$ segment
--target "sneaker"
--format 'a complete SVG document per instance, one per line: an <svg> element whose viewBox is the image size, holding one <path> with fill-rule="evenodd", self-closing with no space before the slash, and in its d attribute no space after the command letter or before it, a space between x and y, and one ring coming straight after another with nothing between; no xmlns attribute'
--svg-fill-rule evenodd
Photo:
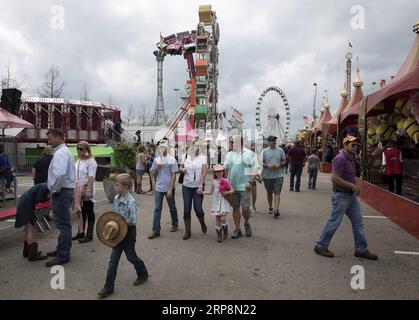
<svg viewBox="0 0 419 320"><path fill-rule="evenodd" d="M357 257L369 260L378 260L378 256L376 254L370 253L368 250L362 253L355 252L355 257Z"/></svg>
<svg viewBox="0 0 419 320"><path fill-rule="evenodd" d="M237 238L242 237L242 233L240 229L235 229L232 236L230 237L233 239L239 239Z"/></svg>
<svg viewBox="0 0 419 320"><path fill-rule="evenodd" d="M105 298L111 295L114 291L111 289L105 287L101 289L97 294L99 298Z"/></svg>
<svg viewBox="0 0 419 320"><path fill-rule="evenodd" d="M252 233L252 230L250 225L247 221L247 223L245 222L244 224L246 237L251 237Z"/></svg>
<svg viewBox="0 0 419 320"><path fill-rule="evenodd" d="M273 208L269 208L268 214L271 215L273 214Z"/></svg>
<svg viewBox="0 0 419 320"><path fill-rule="evenodd" d="M136 286L143 284L146 280L147 282L148 276L149 275L145 275L147 276L139 277L134 281L133 285Z"/></svg>
<svg viewBox="0 0 419 320"><path fill-rule="evenodd" d="M315 247L314 249L315 253L316 253L322 256L330 258L334 258L334 254L330 251L328 249L324 248Z"/></svg>
<svg viewBox="0 0 419 320"><path fill-rule="evenodd" d="M276 210L274 216L275 218L279 218L280 216L279 210Z"/></svg>

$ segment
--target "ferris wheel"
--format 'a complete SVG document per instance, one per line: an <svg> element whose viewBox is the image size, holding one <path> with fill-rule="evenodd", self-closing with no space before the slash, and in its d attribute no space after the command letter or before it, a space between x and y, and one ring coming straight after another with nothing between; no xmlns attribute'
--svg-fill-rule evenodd
<svg viewBox="0 0 419 320"><path fill-rule="evenodd" d="M277 137L279 142L285 141L289 137L290 121L290 110L288 102L284 92L278 87L272 86L262 92L257 104L256 113L256 127L263 132L265 137L272 135Z"/></svg>

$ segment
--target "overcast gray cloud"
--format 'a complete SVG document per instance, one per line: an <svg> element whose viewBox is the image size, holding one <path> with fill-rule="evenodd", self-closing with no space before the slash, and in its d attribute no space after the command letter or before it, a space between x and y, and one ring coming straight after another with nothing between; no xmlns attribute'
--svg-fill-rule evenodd
<svg viewBox="0 0 419 320"><path fill-rule="evenodd" d="M354 56L358 56L365 93L372 91L371 83L395 75L415 38L411 28L418 19L419 2L414 0L376 1L289 0L285 1L262 0L166 1L92 0L86 1L40 0L34 1L2 0L0 4L0 72L4 73L5 67L9 61L17 78L24 79L24 96L36 95L50 64L57 66L65 83L64 98L80 98L85 83L88 87L90 99L107 103L110 95L114 104L126 110L130 104L141 110L144 105L150 110L154 108L156 93L156 64L153 54L160 32L164 35L195 29L198 22L198 9L200 4L211 4L217 15L221 30L220 49L219 107L221 111L235 105L245 114L246 125L252 127L257 100L261 92L269 86L278 86L286 93L292 112L292 132L303 126L302 116L311 112L313 101L313 81L319 84L318 111L324 89L328 90L332 111L336 111L340 98L339 93L344 85L345 57L350 39ZM174 88L183 88L188 76L186 62L181 56L167 56L164 66L164 98L167 111L173 110L176 98ZM365 10L365 30L351 29L351 7L361 5ZM56 5L63 6L65 15L65 29L51 29L51 21L55 15L50 10Z"/></svg>

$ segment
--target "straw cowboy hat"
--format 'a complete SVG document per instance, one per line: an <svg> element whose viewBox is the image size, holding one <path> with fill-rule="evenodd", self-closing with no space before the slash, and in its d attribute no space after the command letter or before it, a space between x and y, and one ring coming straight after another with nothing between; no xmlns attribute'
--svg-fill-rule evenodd
<svg viewBox="0 0 419 320"><path fill-rule="evenodd" d="M105 213L98 219L96 227L97 236L100 241L106 245L113 248L117 246L125 237L127 233L128 229L128 225L125 219L120 215L114 212L110 211Z"/></svg>

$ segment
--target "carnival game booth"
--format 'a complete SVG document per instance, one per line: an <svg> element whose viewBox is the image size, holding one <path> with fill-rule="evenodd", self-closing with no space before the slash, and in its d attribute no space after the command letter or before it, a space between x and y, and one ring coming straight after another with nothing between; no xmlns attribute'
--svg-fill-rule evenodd
<svg viewBox="0 0 419 320"><path fill-rule="evenodd" d="M324 123L330 121L333 117L330 111L330 106L328 102L328 98L326 96L322 108L321 115L319 120L314 127L313 134L314 135L313 139L314 145L313 144L314 149L318 150L318 154L323 163L322 164L322 172L331 172L331 169L325 168L324 163L324 153L325 145L327 141L327 136L325 139L322 134Z"/></svg>
<svg viewBox="0 0 419 320"><path fill-rule="evenodd" d="M417 34L414 43L406 59L397 73L387 85L383 84L381 89L365 97L356 105L353 113L344 112L345 117L342 117L341 122L348 124L350 119L357 118L358 126L363 143L362 161L363 167L361 186L361 198L370 205L419 239L419 106L419 20L412 30ZM401 196L389 192L380 175L382 153L386 144L390 141L394 142L402 152L404 169L403 188Z"/></svg>
<svg viewBox="0 0 419 320"><path fill-rule="evenodd" d="M341 114L345 110L349 103L349 99L348 98L349 94L347 90L345 85L344 88L340 95L341 95L341 101L336 113L332 118L328 121L323 122L322 127L322 140L323 160L322 158L323 163L322 167L324 173L331 173L332 170L331 163L327 163L325 160L326 150L327 146L329 145L336 150L338 146L338 119Z"/></svg>
<svg viewBox="0 0 419 320"><path fill-rule="evenodd" d="M115 123L121 119L121 111L117 108L111 105L103 104L97 102L74 100L65 101L64 99L54 98L47 98L29 97L22 100L20 108L20 113L23 119L34 125L34 128L24 130L18 137L20 142L47 142L46 132L50 129L54 128L63 130L66 134L66 141L70 143L76 143L82 140L88 141L90 143L105 143L106 139L105 134L105 123L109 122Z"/></svg>

